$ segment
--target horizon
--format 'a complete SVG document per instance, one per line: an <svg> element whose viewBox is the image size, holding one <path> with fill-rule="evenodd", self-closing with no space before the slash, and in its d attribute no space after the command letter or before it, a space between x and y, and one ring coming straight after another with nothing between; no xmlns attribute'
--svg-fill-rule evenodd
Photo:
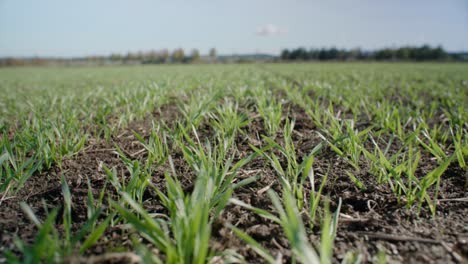
<svg viewBox="0 0 468 264"><path fill-rule="evenodd" d="M193 3L154 1L136 1L128 5L121 1L101 1L97 3L90 1L66 3L52 0L37 2L20 3L10 0L0 0L0 57L22 57L75 58L91 56L107 56L114 53L123 54L130 52L183 48L187 52L196 48L205 56L210 48L216 48L219 55L265 54L278 56L282 49L307 48L332 48L345 49L360 48L366 51L405 46L440 46L448 52L468 52L468 1L456 0L442 2L417 0L410 3L401 0L378 3L371 1L362 1L359 5L341 1L313 1L309 2L298 0L288 3L278 0L271 1L261 0L252 3L244 0L234 3L225 1L221 4L210 0Z"/></svg>
<svg viewBox="0 0 468 264"><path fill-rule="evenodd" d="M118 55L125 56L130 52L131 54L135 54L139 52L146 53L153 51L157 52L162 50L140 50L138 51L130 51L123 53L100 54L96 54L77 56L39 56L35 55L27 56L1 56L0 54L0 59L16 58L17 59L42 59L61 60L82 59L95 57L100 58L107 58L113 55ZM337 47L308 48L299 46L300 47L285 49L281 50L278 54L263 52L239 53L225 54L223 53L215 55L218 57L225 57L248 56L262 56L281 57L281 52L285 50L291 51L303 48L308 51L313 50L318 50L322 49L329 50ZM427 46L427 43L419 46L408 46L388 47L384 47L379 49L371 50L364 50L359 47L353 48L354 49L358 49L362 52L367 53L365 52L374 53L386 49L411 48L419 48L423 46ZM443 50L449 54L464 54L468 53L468 50L452 51ZM200 56L205 58L211 56L207 53L201 53ZM190 50L184 50L185 56L190 56ZM170 53L177 49L165 49ZM340 50L351 51L352 49L337 49ZM437 46L428 46L431 48L437 48Z"/></svg>

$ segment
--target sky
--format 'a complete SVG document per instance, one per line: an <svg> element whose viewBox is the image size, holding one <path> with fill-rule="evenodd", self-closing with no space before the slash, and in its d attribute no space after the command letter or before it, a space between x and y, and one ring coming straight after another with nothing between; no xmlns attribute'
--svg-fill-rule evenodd
<svg viewBox="0 0 468 264"><path fill-rule="evenodd" d="M283 48L318 48L325 47L374 49L407 45L440 45L449 51L468 51L468 0L340 0L230 0L86 0L74 1L64 0L0 0L0 56L42 56L65 57L111 54L153 50L182 48L188 51L196 47L203 54L207 54L210 48L215 47L220 54L263 53L278 54Z"/></svg>

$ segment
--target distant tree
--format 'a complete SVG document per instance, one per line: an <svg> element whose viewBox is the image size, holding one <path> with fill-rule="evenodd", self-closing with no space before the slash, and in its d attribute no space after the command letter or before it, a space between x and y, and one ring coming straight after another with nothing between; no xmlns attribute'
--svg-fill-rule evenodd
<svg viewBox="0 0 468 264"><path fill-rule="evenodd" d="M110 55L109 59L112 61L119 61L123 58L122 57L121 55L117 53L114 53Z"/></svg>
<svg viewBox="0 0 468 264"><path fill-rule="evenodd" d="M348 51L347 51L344 49L339 49L337 53L337 57L336 59L343 61L347 59L349 55Z"/></svg>
<svg viewBox="0 0 468 264"><path fill-rule="evenodd" d="M438 60L443 60L448 58L448 54L445 52L441 46L436 47L438 48L433 49L433 59Z"/></svg>
<svg viewBox="0 0 468 264"><path fill-rule="evenodd" d="M215 48L211 48L209 52L209 55L212 61L216 61L217 56L217 52Z"/></svg>
<svg viewBox="0 0 468 264"><path fill-rule="evenodd" d="M398 48L395 53L397 59L402 60L408 60L410 59L411 49L410 47L400 47L402 48Z"/></svg>
<svg viewBox="0 0 468 264"><path fill-rule="evenodd" d="M5 61L5 65L8 66L21 66L25 65L25 61L21 59L17 58L6 58Z"/></svg>
<svg viewBox="0 0 468 264"><path fill-rule="evenodd" d="M175 62L183 62L185 58L185 56L184 52L182 48L177 48L179 49L174 50L171 57L172 57L172 61Z"/></svg>
<svg viewBox="0 0 468 264"><path fill-rule="evenodd" d="M295 49L291 50L291 51L289 56L290 60L299 60L300 58L300 50L298 49Z"/></svg>
<svg viewBox="0 0 468 264"><path fill-rule="evenodd" d="M290 57L290 53L288 49L284 49L284 51L283 49L280 56L282 60L288 60L290 59L289 55Z"/></svg>
<svg viewBox="0 0 468 264"><path fill-rule="evenodd" d="M140 61L144 59L144 55L143 51L138 51L136 54L136 59Z"/></svg>
<svg viewBox="0 0 468 264"><path fill-rule="evenodd" d="M191 56L191 61L195 62L199 60L200 58L200 53L198 49L193 49L191 52L190 58Z"/></svg>
<svg viewBox="0 0 468 264"><path fill-rule="evenodd" d="M131 52L127 52L124 56L123 59L124 57L124 61L130 60L132 56Z"/></svg>
<svg viewBox="0 0 468 264"><path fill-rule="evenodd" d="M319 50L315 49L310 49L308 53L308 58L311 60L318 60L319 58Z"/></svg>
<svg viewBox="0 0 468 264"><path fill-rule="evenodd" d="M298 55L301 60L309 60L309 54L305 48L299 48L298 51Z"/></svg>
<svg viewBox="0 0 468 264"><path fill-rule="evenodd" d="M308 58L308 52L303 48L299 48L291 51L289 57L292 60L307 60Z"/></svg>
<svg viewBox="0 0 468 264"><path fill-rule="evenodd" d="M396 56L396 51L392 49L386 48L385 49L379 50L375 53L375 58L378 60L390 60L395 58Z"/></svg>
<svg viewBox="0 0 468 264"><path fill-rule="evenodd" d="M327 60L329 59L328 50L324 48L322 48L318 53L318 59L321 60Z"/></svg>
<svg viewBox="0 0 468 264"><path fill-rule="evenodd" d="M337 48L334 47L330 49L329 52L329 59L334 60L338 59L339 51Z"/></svg>
<svg viewBox="0 0 468 264"><path fill-rule="evenodd" d="M159 54L160 59L162 63L166 63L168 61L169 57L169 53L168 49L164 49L160 51Z"/></svg>
<svg viewBox="0 0 468 264"><path fill-rule="evenodd" d="M354 48L356 49L353 49L349 51L347 59L350 60L357 60L361 59L362 55L362 53L360 49L358 48Z"/></svg>
<svg viewBox="0 0 468 264"><path fill-rule="evenodd" d="M158 60L158 52L154 50L152 50L148 52L144 55L145 59L150 61L154 63L155 62Z"/></svg>

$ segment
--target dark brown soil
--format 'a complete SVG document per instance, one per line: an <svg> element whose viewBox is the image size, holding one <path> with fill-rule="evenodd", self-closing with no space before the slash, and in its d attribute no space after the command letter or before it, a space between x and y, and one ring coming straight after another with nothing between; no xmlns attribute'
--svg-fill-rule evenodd
<svg viewBox="0 0 468 264"><path fill-rule="evenodd" d="M329 172L322 199L329 197L332 209L336 208L338 200L342 198L342 204L338 230L334 250L335 262L340 262L348 251L360 254L363 262L376 262L379 252L384 252L391 263L466 263L468 256L468 211L467 202L452 200L452 198L467 197L466 174L456 163L452 164L442 177L437 214L433 217L425 206L418 216L416 207L406 208L404 203L399 203L388 186L378 184L365 165L358 172L330 149L324 148L317 156L314 165L317 181L314 187L319 188L323 175ZM65 176L72 192L74 225L77 229L87 218L86 198L88 190L87 181L89 178L95 198L105 186L107 198L116 198L116 192L110 184L104 185L107 180L102 165L112 168L125 175L126 170L115 151L117 145L135 159L144 159L146 154L133 135L133 130L147 137L151 128L151 121L165 120L169 127L179 115L176 105L165 105L145 120L132 123L129 127L107 142L100 140L90 140L87 147L78 154L65 160L61 167L54 167L48 171L33 176L19 193L3 201L0 212L0 253L11 250L16 251L13 241L15 235L27 242L32 242L37 230L20 209L19 202L24 201L32 207L40 220L45 217L44 205L49 209L61 206L63 201L60 185L61 174ZM283 235L281 227L241 207L229 205L214 223L212 234L211 248L216 251L234 249L250 263L263 263L262 259L226 227L227 222L245 231L275 255L281 253L285 262L289 262L291 255L287 239ZM268 162L261 158L257 158L238 171L238 180L258 175L257 181L235 191L234 196L248 204L275 212L265 190L266 185L279 192L280 184ZM294 136L298 157L306 156L321 141L312 122L301 109L296 108L286 111L285 115L296 120ZM96 255L112 252L132 251L131 234L124 226L115 226L108 229L103 237L86 255ZM246 134L239 134L236 139L239 158L252 153L248 143L258 147L262 144L258 135L266 134L260 117L252 117L252 122L242 129ZM180 176L184 175L181 180L187 192L191 190L193 176L179 151L175 149L171 154ZM149 189L143 206L152 212L164 213L164 209L159 203L155 194ZM162 165L152 180L159 188L164 189L163 171L169 171L168 165ZM437 166L437 162L432 160L427 155L422 158L420 173L425 173ZM320 227L314 227L308 235L313 245L317 246L320 238ZM200 137L209 137L214 133L207 120L198 132ZM345 172L350 171L365 184L366 189L360 191ZM281 135L277 134L277 141L282 142ZM311 189L310 183L306 183L307 190Z"/></svg>

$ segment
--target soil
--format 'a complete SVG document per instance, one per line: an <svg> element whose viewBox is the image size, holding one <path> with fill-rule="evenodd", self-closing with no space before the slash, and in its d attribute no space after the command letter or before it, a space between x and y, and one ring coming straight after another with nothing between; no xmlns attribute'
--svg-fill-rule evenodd
<svg viewBox="0 0 468 264"><path fill-rule="evenodd" d="M359 171L352 167L326 146L317 156L314 163L316 178L315 189L320 186L322 177L328 172L328 181L324 188L322 200L329 196L332 211L336 208L338 200L342 199L340 219L334 249L334 262L340 262L347 252L359 253L363 263L376 262L379 252L384 252L391 263L466 263L468 255L468 208L465 201L458 201L454 198L467 197L466 173L454 162L444 174L438 195L440 200L435 217L424 206L418 216L416 206L407 209L404 203L399 203L388 186L378 184L374 176L370 174L365 163ZM20 208L19 202L24 201L33 209L39 219L44 219L45 213L44 207L50 209L62 206L63 200L60 185L61 174L65 176L72 192L74 229L78 228L87 218L87 208L86 204L89 178L95 198L105 186L107 197L117 198L114 188L109 184L105 185L106 176L102 168L103 164L110 168L115 167L118 172L128 176L125 168L115 151L117 145L135 159L144 159L146 154L134 136L133 130L148 138L152 121L166 120L169 125L180 116L177 106L170 104L162 107L142 121L134 122L108 142L96 139L89 141L87 146L77 155L66 158L60 168L56 166L29 179L23 189L14 196L2 201L0 213L0 254L9 250L16 252L13 240L15 235L27 242L32 242L37 230ZM289 246L280 226L238 206L229 205L214 223L210 245L215 252L233 248L243 256L248 263L264 263L259 255L234 235L225 225L230 223L245 231L275 255L281 254L285 263L292 261ZM281 184L267 161L261 158L257 158L238 171L238 180L258 175L258 181L234 191L234 197L254 206L275 211L264 189L267 185L279 193ZM301 109L291 105L283 116L296 119L294 138L298 158L307 155L321 140L313 123ZM108 229L103 237L85 255L91 257L83 262L109 252L132 252L131 231L118 225ZM265 134L260 116L252 116L252 122L236 138L238 159L252 153L248 143L258 147L262 144L258 135ZM181 154L176 151L171 153L179 175L185 175L181 182L187 192L193 187L193 177ZM166 213L152 191L148 189L143 206L151 212ZM424 152L418 173L422 175L437 166L437 162L431 159L428 153ZM163 175L164 171L170 171L165 163L153 177L153 183L165 190ZM200 138L209 137L214 133L207 119L198 131ZM309 234L311 243L317 247L320 239L320 227L314 227ZM365 186L364 190L358 189L345 172L351 171ZM110 263L126 263L128 257L124 254L121 259L101 258ZM277 134L276 141L282 142L281 134ZM305 188L310 191L311 185L307 182Z"/></svg>

